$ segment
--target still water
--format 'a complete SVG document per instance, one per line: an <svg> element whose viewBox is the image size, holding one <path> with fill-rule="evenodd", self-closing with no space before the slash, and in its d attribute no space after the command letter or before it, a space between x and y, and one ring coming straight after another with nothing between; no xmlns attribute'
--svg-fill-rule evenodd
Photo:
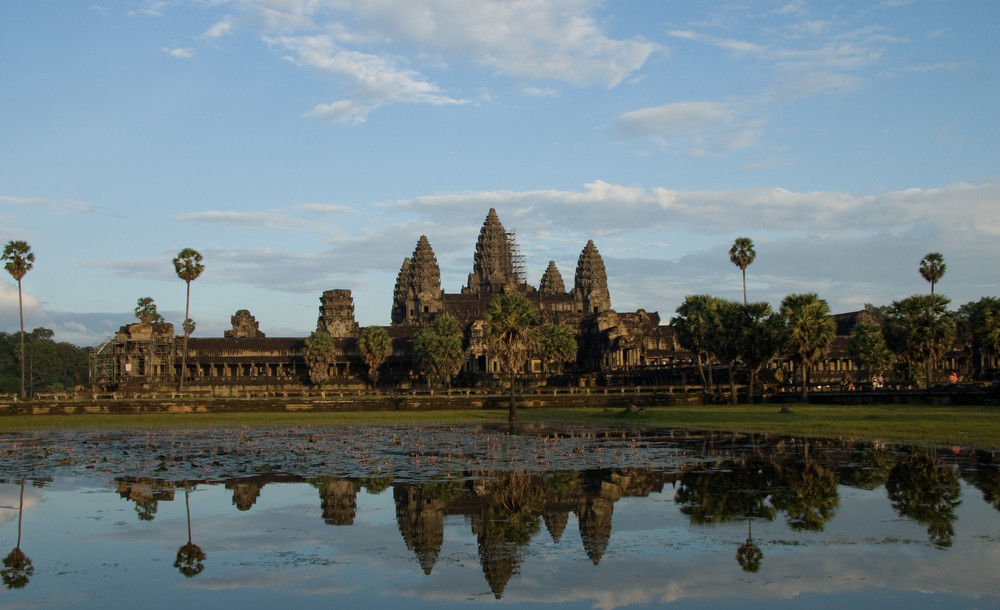
<svg viewBox="0 0 1000 610"><path fill-rule="evenodd" d="M1000 608L1000 454L966 448L929 448L758 435L523 426L455 426L109 431L0 435L0 546L4 561L0 608L226 607L290 607L459 608L500 604L526 608L555 605L565 608L844 608Z"/></svg>

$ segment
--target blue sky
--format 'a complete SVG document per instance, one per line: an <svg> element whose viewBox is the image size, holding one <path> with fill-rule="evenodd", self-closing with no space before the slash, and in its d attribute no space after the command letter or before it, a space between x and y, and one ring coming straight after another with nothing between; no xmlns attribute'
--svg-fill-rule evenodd
<svg viewBox="0 0 1000 610"><path fill-rule="evenodd" d="M27 239L38 259L23 282L26 328L51 327L57 339L92 346L131 321L137 298L151 296L169 322L182 322L185 291L170 262L180 249L192 246L205 256L206 272L191 285L196 336L221 336L236 309L250 309L268 336L303 336L315 329L321 292L337 287L352 290L359 324L388 324L395 276L424 234L441 264L443 289L458 293L472 269L475 240L490 207L516 236L533 285L553 259L569 285L585 242L592 238L605 260L614 309L658 311L666 323L687 293L742 298L739 270L728 260L728 249L738 235L753 238L758 256L747 272L749 298L777 304L789 293L815 292L840 313L928 291L917 265L926 252L942 252L949 267L937 289L957 305L1000 293L1000 126L999 3L991 0L848 2L366 0L101 0L1 3L0 12L0 240ZM0 330L17 330L17 286L6 273L0 283Z"/></svg>

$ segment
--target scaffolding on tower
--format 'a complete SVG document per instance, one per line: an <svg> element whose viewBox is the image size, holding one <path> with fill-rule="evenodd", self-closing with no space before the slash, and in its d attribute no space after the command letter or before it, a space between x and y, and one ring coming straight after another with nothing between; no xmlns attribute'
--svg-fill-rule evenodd
<svg viewBox="0 0 1000 610"><path fill-rule="evenodd" d="M522 284L526 282L525 277L525 267L524 258L520 251L519 246L516 241L516 230L513 229L506 233L511 258L511 269L512 277L517 284Z"/></svg>

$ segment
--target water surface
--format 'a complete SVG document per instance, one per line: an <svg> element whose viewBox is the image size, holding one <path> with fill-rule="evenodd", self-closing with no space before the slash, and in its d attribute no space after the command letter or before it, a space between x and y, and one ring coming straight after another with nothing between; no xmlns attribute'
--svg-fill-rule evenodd
<svg viewBox="0 0 1000 610"><path fill-rule="evenodd" d="M1000 471L996 454L964 448L929 448L712 433L508 426L363 427L47 433L0 435L0 555L8 549L0 607L209 607L216 604L247 607L460 607L500 604L522 607L609 608L663 606L675 608L834 607L999 608Z"/></svg>

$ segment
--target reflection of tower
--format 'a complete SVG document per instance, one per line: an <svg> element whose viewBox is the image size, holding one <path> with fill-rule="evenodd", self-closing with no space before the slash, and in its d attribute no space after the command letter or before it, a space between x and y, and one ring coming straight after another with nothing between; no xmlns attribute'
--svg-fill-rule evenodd
<svg viewBox="0 0 1000 610"><path fill-rule="evenodd" d="M622 490L620 486L608 481L596 480L585 486L588 495L579 502L576 510L582 542L586 553L596 567L599 563L610 540L614 502L622 497Z"/></svg>
<svg viewBox="0 0 1000 610"><path fill-rule="evenodd" d="M323 517L326 523L330 525L349 525L353 524L357 506L356 497L361 488L360 481L352 479L332 479L323 481L319 487Z"/></svg>
<svg viewBox="0 0 1000 610"><path fill-rule="evenodd" d="M116 481L117 491L121 497L135 502L137 515L140 521L151 521L155 518L159 501L172 501L174 497L174 490L172 482L148 478L133 479L123 478Z"/></svg>
<svg viewBox="0 0 1000 610"><path fill-rule="evenodd" d="M430 496L420 485L406 484L393 487L397 521L401 534L408 549L414 551L425 574L430 574L442 548L444 537L444 520L446 504L443 500Z"/></svg>
<svg viewBox="0 0 1000 610"><path fill-rule="evenodd" d="M569 514L569 510L560 506L560 507L551 506L547 504L543 512L543 520L547 530L552 538L553 542L558 543L562 536L568 523Z"/></svg>
<svg viewBox="0 0 1000 610"><path fill-rule="evenodd" d="M237 507L239 511L247 511L253 506L260 495L262 485L255 481L249 481L233 480L225 483L225 488L233 491L233 505Z"/></svg>
<svg viewBox="0 0 1000 610"><path fill-rule="evenodd" d="M487 582L496 599L501 599L506 585L514 574L519 573L519 567L521 560L520 549L516 543L505 541L498 531L498 524L490 517L488 509L484 509L484 514L477 516L473 519L473 530L477 535L480 562Z"/></svg>

